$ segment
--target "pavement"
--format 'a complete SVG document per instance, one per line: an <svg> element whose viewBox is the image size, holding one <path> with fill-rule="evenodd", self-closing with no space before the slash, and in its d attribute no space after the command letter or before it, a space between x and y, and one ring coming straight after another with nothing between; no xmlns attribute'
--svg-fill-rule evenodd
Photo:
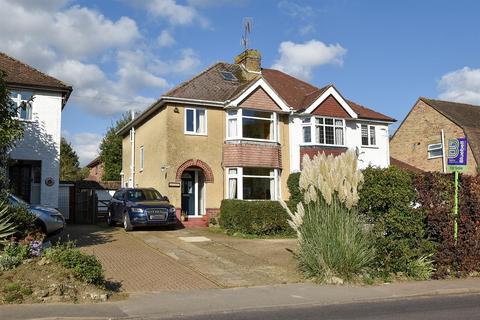
<svg viewBox="0 0 480 320"><path fill-rule="evenodd" d="M198 317L208 319L207 315L230 313L239 315L262 311L299 308L358 303L366 303L407 299L415 300L429 296L438 297L465 294L480 294L480 279L458 279L454 280L444 280L409 282L371 286L338 286L318 285L306 283L242 288L214 289L201 289L186 291L165 291L154 293L143 293L131 294L127 300L97 304L48 304L26 305L6 305L0 307L0 319L16 320L21 319L166 319L174 317ZM227 319L238 319L243 317L236 316ZM395 319L405 318L400 316Z"/></svg>

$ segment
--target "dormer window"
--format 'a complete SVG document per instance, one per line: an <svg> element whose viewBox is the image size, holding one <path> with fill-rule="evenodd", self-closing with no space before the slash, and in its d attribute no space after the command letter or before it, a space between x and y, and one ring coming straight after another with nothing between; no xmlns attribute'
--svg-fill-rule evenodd
<svg viewBox="0 0 480 320"><path fill-rule="evenodd" d="M17 109L17 115L18 119L27 120L32 120L32 97L34 95L30 92L18 92L12 91L10 96L11 100L13 103L13 107Z"/></svg>
<svg viewBox="0 0 480 320"><path fill-rule="evenodd" d="M302 123L303 143L306 144L322 145L343 146L345 145L344 137L345 127L345 123L344 119L333 118L323 117L307 117L302 119Z"/></svg>
<svg viewBox="0 0 480 320"><path fill-rule="evenodd" d="M229 110L227 116L227 139L239 139L265 141L277 141L277 114L274 112L262 111L247 109L240 109L236 110Z"/></svg>

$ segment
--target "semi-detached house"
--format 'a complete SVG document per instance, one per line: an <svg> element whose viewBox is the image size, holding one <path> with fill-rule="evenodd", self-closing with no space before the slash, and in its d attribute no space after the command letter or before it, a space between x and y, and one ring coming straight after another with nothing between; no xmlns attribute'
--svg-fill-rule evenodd
<svg viewBox="0 0 480 320"><path fill-rule="evenodd" d="M123 139L123 159L122 184L126 187L154 187L167 196L177 208L177 212L184 211L190 216L190 220L217 213L222 199L271 200L288 199L287 181L289 174L300 170L302 157L321 153L337 155L351 148L357 153L360 168L371 165L385 168L389 165L389 126L394 119L348 100L332 85L319 88L277 70L261 68L261 57L259 51L249 49L235 57L235 63L216 63L189 80L172 89L119 132Z"/></svg>

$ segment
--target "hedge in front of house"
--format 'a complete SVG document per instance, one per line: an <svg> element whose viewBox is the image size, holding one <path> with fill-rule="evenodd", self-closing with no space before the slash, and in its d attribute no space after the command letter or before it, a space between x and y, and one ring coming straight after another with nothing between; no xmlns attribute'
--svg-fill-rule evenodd
<svg viewBox="0 0 480 320"><path fill-rule="evenodd" d="M303 194L301 190L300 189L299 183L300 177L301 172L295 172L290 174L287 180L287 186L290 194L290 198L287 202L287 204L289 208L292 212L296 212L297 204L303 200Z"/></svg>
<svg viewBox="0 0 480 320"><path fill-rule="evenodd" d="M220 211L220 217L219 222L221 227L227 231L233 233L237 232L241 233L257 235L269 235L287 233L293 232L287 222L288 214L278 201L251 201L226 199L222 201Z"/></svg>

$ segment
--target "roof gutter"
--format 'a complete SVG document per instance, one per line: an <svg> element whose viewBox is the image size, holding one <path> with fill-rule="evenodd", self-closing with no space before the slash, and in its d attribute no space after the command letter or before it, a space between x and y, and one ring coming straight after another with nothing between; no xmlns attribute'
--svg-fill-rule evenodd
<svg viewBox="0 0 480 320"><path fill-rule="evenodd" d="M182 98L164 96L155 102L141 114L135 119L130 122L118 131L115 133L118 135L123 135L127 133L130 129L138 124L162 107L167 102L173 103L198 104L205 106L220 107L224 107L224 102L194 99Z"/></svg>

